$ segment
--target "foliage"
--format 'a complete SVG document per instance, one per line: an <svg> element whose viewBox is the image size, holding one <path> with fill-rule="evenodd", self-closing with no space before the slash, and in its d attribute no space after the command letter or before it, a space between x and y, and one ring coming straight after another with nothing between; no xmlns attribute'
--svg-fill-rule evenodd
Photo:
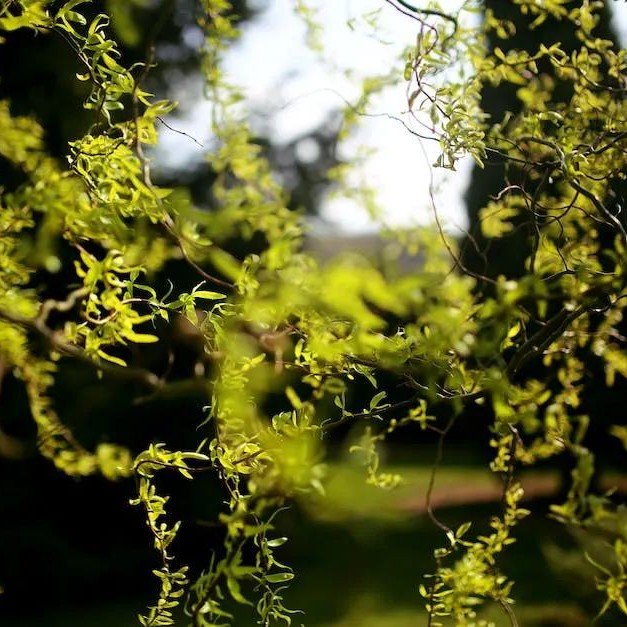
<svg viewBox="0 0 627 627"><path fill-rule="evenodd" d="M303 250L303 220L292 211L239 106L243 96L221 71L221 56L238 34L229 0L204 0L202 69L213 110L211 123L217 146L208 159L217 176L212 188L214 211L196 207L182 190L158 188L151 180L149 150L158 140L156 124L175 104L156 100L142 87L151 62L125 67L104 12L89 21L83 11L93 0L2 0L0 27L7 35L21 28L61 36L82 66L76 79L90 86L83 106L94 113L92 128L68 146L67 164L46 154L45 131L33 118L13 116L9 102L0 103L0 155L23 173L24 183L2 192L0 220L0 361L24 382L42 454L68 475L101 474L112 480L133 476L159 559L157 602L139 619L144 626L173 624L180 599L194 626L230 624L225 596L255 609L259 624L292 624L293 612L284 606L282 590L295 574L274 555L286 539L273 535L273 519L286 503L324 493L326 434L344 424L366 424L361 439L352 449L363 457L369 482L387 489L400 480L382 471L378 450L388 435L413 424L438 434L440 454L447 435L475 404L485 420L475 432L495 450L491 469L504 477L503 514L491 521L491 533L469 540L470 522L454 531L432 514L447 543L435 551L435 569L421 587L432 626L449 616L457 625L474 624L480 604L495 601L514 625L513 583L498 567L499 556L515 539L516 523L529 513L519 505L524 492L515 478L516 468L560 456L573 460L572 485L564 502L552 505L552 515L563 522L610 538L614 563L596 564L602 612L614 605L627 615L627 551L622 509L611 494L594 493L594 454L585 438L589 422L599 418L580 413L589 362L602 363L608 387L627 377L627 360L621 326L627 295L625 280L627 232L618 194L626 173L627 52L594 35L601 1L512 1L538 25L550 17L573 22L581 47L571 55L551 40L533 52L487 48L486 33L492 29L506 41L514 27L489 13L480 27L468 19L481 5L469 0L454 14L432 3L424 10L401 1L395 6L417 25L417 37L396 74L396 84L408 83L408 106L424 137L439 143L441 154L434 166L453 169L465 154L482 164L498 161L508 168L502 190L481 213L484 237L495 240L528 228L526 274L517 280L504 276L493 279L465 269L455 243L440 227L437 239L429 229L389 234L396 250L418 251L423 263L416 273L385 272L354 256L321 265ZM64 359L77 360L111 379L132 380L154 399L189 388L203 391L208 403L196 450L171 450L156 442L138 455L107 441L88 451L54 411L49 392ZM201 573L191 573L170 551L181 525L171 521L157 483L162 470L175 472L192 481L200 471L220 476L227 496L223 514L224 546ZM199 370L190 381L169 380L133 363L139 345L159 342L165 328L182 319L194 329L210 368ZM62 240L72 251L76 280L61 300L46 298L40 269L58 267L61 258L36 255L36 241L42 237ZM498 121L483 114L480 95L483 86L515 86L522 111ZM183 259L198 276L196 287L157 293L169 260ZM390 81L371 77L358 104L346 110L347 133L365 111L371 95ZM262 248L237 259L227 244L234 237L264 242ZM370 403L356 407L354 390L363 382L374 387ZM315 10L298 1L313 38L319 46ZM624 427L608 425L609 432L624 442ZM271 398L281 397L282 410L270 413Z"/></svg>

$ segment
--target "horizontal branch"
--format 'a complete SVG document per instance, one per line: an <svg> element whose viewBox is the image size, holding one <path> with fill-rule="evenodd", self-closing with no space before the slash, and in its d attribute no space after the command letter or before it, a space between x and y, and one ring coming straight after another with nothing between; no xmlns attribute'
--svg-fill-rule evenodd
<svg viewBox="0 0 627 627"><path fill-rule="evenodd" d="M458 20L454 16L435 9L429 9L416 7L405 0L396 0L397 3L413 13L425 16L439 17L450 22L454 25L456 31L458 27Z"/></svg>
<svg viewBox="0 0 627 627"><path fill-rule="evenodd" d="M92 357L79 347L68 342L61 333L46 326L40 318L32 319L0 309L0 319L34 332L44 339L53 348L63 355L74 358L83 363L90 366L99 371L109 374L118 378L135 381L150 389L157 389L163 384L157 375L147 370L141 368L125 367L110 363L96 356Z"/></svg>

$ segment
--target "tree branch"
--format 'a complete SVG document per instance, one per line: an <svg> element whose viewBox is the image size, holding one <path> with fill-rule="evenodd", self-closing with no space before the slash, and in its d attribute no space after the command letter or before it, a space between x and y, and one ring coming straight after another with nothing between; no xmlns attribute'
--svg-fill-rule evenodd
<svg viewBox="0 0 627 627"><path fill-rule="evenodd" d="M157 375L147 370L140 368L118 366L96 357L90 356L81 348L66 341L61 333L46 326L40 318L32 319L0 309L0 319L34 332L44 339L53 348L63 355L74 358L83 363L97 370L121 379L135 381L152 390L157 390L164 385Z"/></svg>

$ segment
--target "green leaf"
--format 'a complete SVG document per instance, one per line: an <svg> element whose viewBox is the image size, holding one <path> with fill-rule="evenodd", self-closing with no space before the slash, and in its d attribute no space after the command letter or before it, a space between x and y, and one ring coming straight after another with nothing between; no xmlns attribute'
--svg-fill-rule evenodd
<svg viewBox="0 0 627 627"><path fill-rule="evenodd" d="M370 403L369 408L371 411L378 407L381 401L385 398L386 398L387 394L385 391L382 391L378 393L371 399Z"/></svg>
<svg viewBox="0 0 627 627"><path fill-rule="evenodd" d="M265 578L269 583L281 583L289 581L294 578L294 574L289 572L281 572L283 573L278 573L266 575Z"/></svg>
<svg viewBox="0 0 627 627"><path fill-rule="evenodd" d="M135 343L154 343L159 341L159 338L157 336L150 334L138 333L130 329L123 331L122 335L127 339Z"/></svg>
<svg viewBox="0 0 627 627"><path fill-rule="evenodd" d="M230 593L234 600L241 604L247 605L251 605L253 604L249 601L242 595L240 585L237 579L231 576L227 576L227 586Z"/></svg>
<svg viewBox="0 0 627 627"><path fill-rule="evenodd" d="M281 546L285 544L288 540L288 538L284 537L278 537L280 538L275 538L267 541L268 546L272 548L276 548Z"/></svg>
<svg viewBox="0 0 627 627"><path fill-rule="evenodd" d="M110 355L101 349L98 349L97 352L98 356L105 360L115 364L123 367L127 367L127 363L122 359L118 357Z"/></svg>
<svg viewBox="0 0 627 627"><path fill-rule="evenodd" d="M211 291L199 290L191 293L196 298L211 300L219 300L227 297L223 294Z"/></svg>

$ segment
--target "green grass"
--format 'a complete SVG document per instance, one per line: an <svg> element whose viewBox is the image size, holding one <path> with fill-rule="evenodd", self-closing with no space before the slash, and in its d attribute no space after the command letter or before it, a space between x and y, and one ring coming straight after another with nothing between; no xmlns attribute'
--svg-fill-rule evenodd
<svg viewBox="0 0 627 627"><path fill-rule="evenodd" d="M405 482L395 490L385 491L365 483L363 469L346 464L330 466L326 497L297 505L279 517L277 533L291 538L276 557L295 568L297 576L285 596L288 606L302 609L305 615L294 617L293 626L322 627L414 627L427 624L418 589L424 575L433 571L432 549L447 543L442 533L424 513L424 500L431 473L429 467L395 466L392 470L405 476ZM513 593L517 601L516 611L521 627L582 627L591 623L600 598L587 598L570 578L560 582L559 559L549 560L552 546L566 547L573 542L561 526L547 519L541 506L535 514L521 523L517 541L503 556L502 568L516 583ZM436 513L446 524L454 527L468 520L474 521L469 537L485 532L490 516L500 514L499 481L487 471L471 467L443 467L438 471L434 499L440 503ZM140 601L113 603L100 607L80 607L52 612L39 608L15 621L1 622L6 627L121 627L136 625L135 613L143 608ZM236 608L235 627L253 627L256 623L250 608ZM498 627L510 624L499 607L486 607L485 617ZM535 472L525 478L528 484L547 485L547 475L555 483L555 476ZM461 495L472 501L474 495L492 496L480 503L446 506L447 498L457 504ZM621 625L621 619L614 616L599 625Z"/></svg>

